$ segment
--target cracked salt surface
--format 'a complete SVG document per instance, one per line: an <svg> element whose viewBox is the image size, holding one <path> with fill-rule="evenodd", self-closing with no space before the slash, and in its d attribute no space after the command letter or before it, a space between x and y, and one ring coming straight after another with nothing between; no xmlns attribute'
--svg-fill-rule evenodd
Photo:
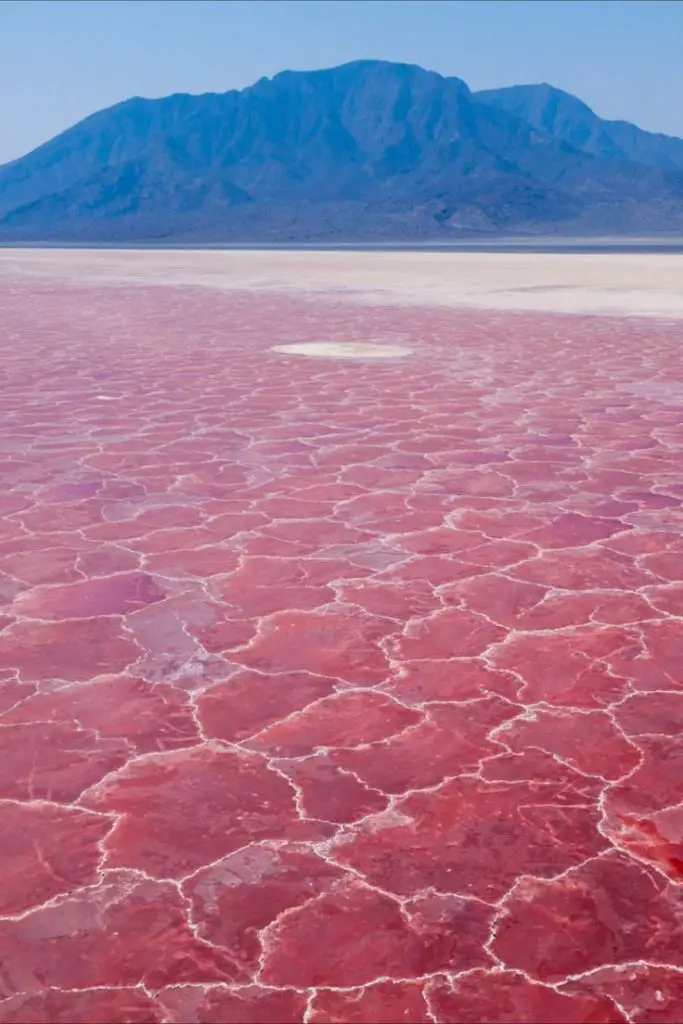
<svg viewBox="0 0 683 1024"><path fill-rule="evenodd" d="M0 292L3 328L23 343L2 348L3 396L0 442L0 1018L1 1024L207 1024L211 1021L296 1024L511 1024L680 1024L683 1001L683 506L683 425L672 387L683 375L682 325L577 317L356 307L340 303L155 287L96 287L25 281ZM305 344L330 334L362 345L371 336L405 338L413 357L375 363L273 359L269 346L295 337ZM110 382L118 402L91 402L99 378Z"/></svg>

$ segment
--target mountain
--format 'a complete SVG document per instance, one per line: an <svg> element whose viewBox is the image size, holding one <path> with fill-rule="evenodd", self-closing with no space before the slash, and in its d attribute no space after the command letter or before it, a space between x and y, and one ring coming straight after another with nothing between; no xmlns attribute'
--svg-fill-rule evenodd
<svg viewBox="0 0 683 1024"><path fill-rule="evenodd" d="M478 101L493 105L529 122L534 128L595 156L635 162L655 167L683 170L683 139L645 131L625 121L611 121L600 118L584 103L574 96L543 82L537 85L521 85L498 89L479 91L473 95Z"/></svg>
<svg viewBox="0 0 683 1024"><path fill-rule="evenodd" d="M630 125L635 142L610 149L596 128L586 135L578 126L591 112L571 96L562 112L552 116L552 100L542 101L525 92L506 98L514 89L474 95L464 82L413 66L379 61L361 61L326 70L307 72L286 71L243 90L197 96L179 94L156 100L134 98L94 114L20 159L0 167L0 240L64 240L285 241L443 239L473 234L550 233L644 233L683 230L683 165L629 155L647 147L638 142L639 130Z"/></svg>

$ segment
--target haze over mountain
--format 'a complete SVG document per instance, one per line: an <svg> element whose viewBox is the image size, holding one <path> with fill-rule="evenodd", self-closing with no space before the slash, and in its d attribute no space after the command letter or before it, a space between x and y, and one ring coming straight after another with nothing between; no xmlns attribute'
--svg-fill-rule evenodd
<svg viewBox="0 0 683 1024"><path fill-rule="evenodd" d="M642 131L629 123L602 121L581 101L546 84L472 93L464 82L413 66L379 61L360 61L321 71L281 73L241 91L194 96L179 94L156 100L134 98L94 114L27 155L0 168L0 240L129 241L321 241L447 239L476 234L648 234L683 230L683 140Z"/></svg>

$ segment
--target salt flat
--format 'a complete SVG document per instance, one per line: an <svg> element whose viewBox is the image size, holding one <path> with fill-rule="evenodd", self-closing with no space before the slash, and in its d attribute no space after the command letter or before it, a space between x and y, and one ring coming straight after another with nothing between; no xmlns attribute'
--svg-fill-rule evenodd
<svg viewBox="0 0 683 1024"><path fill-rule="evenodd" d="M14 251L0 257L0 1024L228 1024L380 1024L679 1022L683 1003L683 584L683 303L676 290L681 257Z"/></svg>
<svg viewBox="0 0 683 1024"><path fill-rule="evenodd" d="M80 283L116 282L199 285L213 288L346 295L356 301L407 305L433 304L457 307L649 316L683 318L683 254L608 254L453 253L405 252L214 250L110 250L0 249L0 273L77 279Z"/></svg>

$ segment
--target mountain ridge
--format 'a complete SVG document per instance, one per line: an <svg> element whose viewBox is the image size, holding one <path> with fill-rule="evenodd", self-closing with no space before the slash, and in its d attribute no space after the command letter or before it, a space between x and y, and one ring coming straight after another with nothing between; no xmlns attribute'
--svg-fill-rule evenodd
<svg viewBox="0 0 683 1024"><path fill-rule="evenodd" d="M241 90L196 95L177 93L161 99L135 97L94 113L23 157L0 167L0 240L126 241L390 241L439 239L510 233L639 234L683 230L683 140L648 133L628 124L626 133L613 127L628 123L602 121L579 99L547 85L472 92L465 82L411 65L380 61L356 61L334 68L311 71L283 71Z"/></svg>
<svg viewBox="0 0 683 1024"><path fill-rule="evenodd" d="M683 169L683 139L661 133L649 132L623 120L610 120L599 117L586 103L569 93L545 82L533 85L521 85L478 91L472 94L483 102L495 105L523 118L540 130L549 132L589 151L605 152L602 147L613 147L614 155L655 166Z"/></svg>

